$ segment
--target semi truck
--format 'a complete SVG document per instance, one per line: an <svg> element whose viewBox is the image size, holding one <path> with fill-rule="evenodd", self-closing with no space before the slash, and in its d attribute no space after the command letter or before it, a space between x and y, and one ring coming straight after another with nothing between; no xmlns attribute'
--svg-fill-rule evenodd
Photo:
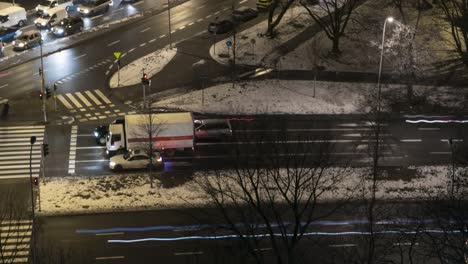
<svg viewBox="0 0 468 264"><path fill-rule="evenodd" d="M179 113L165 113L125 115L123 122L115 122L109 125L108 134L106 138L106 152L109 156L135 149L148 149L150 142L155 150L166 156L172 156L181 151L188 151L193 152L194 148L194 125L192 112L181 112Z"/></svg>

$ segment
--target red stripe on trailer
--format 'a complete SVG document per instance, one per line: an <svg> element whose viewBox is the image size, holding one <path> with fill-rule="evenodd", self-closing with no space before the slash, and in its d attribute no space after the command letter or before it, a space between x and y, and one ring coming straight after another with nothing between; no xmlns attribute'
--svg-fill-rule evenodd
<svg viewBox="0 0 468 264"><path fill-rule="evenodd" d="M153 138L153 141L165 141L184 140L191 140L193 139L193 135L189 135L191 136L181 136L163 137L157 137ZM133 138L129 139L129 142L149 142L149 139L147 138Z"/></svg>

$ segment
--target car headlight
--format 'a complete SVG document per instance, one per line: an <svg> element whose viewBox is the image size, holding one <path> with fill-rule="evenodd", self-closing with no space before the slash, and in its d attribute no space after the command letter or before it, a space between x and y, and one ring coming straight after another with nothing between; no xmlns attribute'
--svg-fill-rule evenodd
<svg viewBox="0 0 468 264"><path fill-rule="evenodd" d="M113 6L113 1L111 1L111 4L110 2L109 6Z"/></svg>
<svg viewBox="0 0 468 264"><path fill-rule="evenodd" d="M16 41L13 41L12 44L15 45L16 43Z"/></svg>
<svg viewBox="0 0 468 264"><path fill-rule="evenodd" d="M37 24L38 19L36 19L35 21L34 19L34 24Z"/></svg>
<svg viewBox="0 0 468 264"><path fill-rule="evenodd" d="M94 135L96 138L99 137L99 133L96 131L95 130Z"/></svg>
<svg viewBox="0 0 468 264"><path fill-rule="evenodd" d="M88 12L89 14L89 10L88 9L84 9L83 12L87 14Z"/></svg>
<svg viewBox="0 0 468 264"><path fill-rule="evenodd" d="M62 34L64 31L64 29L60 28L56 29L56 30L58 34ZM97 133L96 131L95 133Z"/></svg>
<svg viewBox="0 0 468 264"><path fill-rule="evenodd" d="M80 8L79 6L77 9L77 10L79 13L81 9Z"/></svg>
<svg viewBox="0 0 468 264"><path fill-rule="evenodd" d="M46 25L46 22L41 22L41 25L44 26Z"/></svg>
<svg viewBox="0 0 468 264"><path fill-rule="evenodd" d="M162 157L158 157L160 158L157 158L157 162L162 162Z"/></svg>
<svg viewBox="0 0 468 264"><path fill-rule="evenodd" d="M39 6L36 6L35 10L38 11L39 10Z"/></svg>
<svg viewBox="0 0 468 264"><path fill-rule="evenodd" d="M25 44L21 42L21 43L18 44L19 47L24 47Z"/></svg>
<svg viewBox="0 0 468 264"><path fill-rule="evenodd" d="M113 161L110 161L109 165L112 167L113 167L117 164Z"/></svg>

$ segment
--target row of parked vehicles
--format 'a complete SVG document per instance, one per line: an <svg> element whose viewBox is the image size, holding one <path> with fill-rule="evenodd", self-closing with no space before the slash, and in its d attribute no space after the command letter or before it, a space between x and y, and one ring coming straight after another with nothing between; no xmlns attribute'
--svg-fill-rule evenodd
<svg viewBox="0 0 468 264"><path fill-rule="evenodd" d="M192 155L195 148L195 142L202 140L222 140L229 139L232 135L232 128L229 120L225 119L194 119L191 112L182 112L180 113L161 113L149 115L142 114L126 115L124 119L120 119L115 121L108 126L100 126L95 129L94 134L97 143L106 146L106 152L110 157L109 167L111 170L134 169L139 169L153 166L161 169L164 165L164 157L171 157L181 154L185 155L189 154ZM151 150L150 146L152 146L152 160L149 158ZM151 119L151 126L148 124Z"/></svg>
<svg viewBox="0 0 468 264"><path fill-rule="evenodd" d="M43 0L36 6L35 10L38 17L34 20L34 24L37 29L24 32L20 29L27 24L27 12L23 7L9 3L0 2L0 42L3 43L13 41L13 50L25 50L39 45L42 37L40 30L46 29L57 37L67 36L82 31L84 27L83 16L91 16L108 11L114 0Z"/></svg>

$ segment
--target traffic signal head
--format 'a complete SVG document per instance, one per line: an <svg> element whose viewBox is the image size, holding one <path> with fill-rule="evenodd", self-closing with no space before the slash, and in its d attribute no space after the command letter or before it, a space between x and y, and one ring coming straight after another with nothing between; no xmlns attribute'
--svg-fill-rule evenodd
<svg viewBox="0 0 468 264"><path fill-rule="evenodd" d="M48 144L44 144L42 145L43 149L43 156L46 157L49 153L49 149Z"/></svg>
<svg viewBox="0 0 468 264"><path fill-rule="evenodd" d="M36 187L37 186L39 182L38 177L33 177L33 183Z"/></svg>
<svg viewBox="0 0 468 264"><path fill-rule="evenodd" d="M52 95L50 90L48 87L44 90L46 90L46 97L47 99L51 97L51 95Z"/></svg>
<svg viewBox="0 0 468 264"><path fill-rule="evenodd" d="M41 92L39 92L39 97L42 101L43 97L43 93Z"/></svg>
<svg viewBox="0 0 468 264"><path fill-rule="evenodd" d="M149 85L150 81L149 83L149 79L146 73L144 73L142 78L141 79L142 84Z"/></svg>

